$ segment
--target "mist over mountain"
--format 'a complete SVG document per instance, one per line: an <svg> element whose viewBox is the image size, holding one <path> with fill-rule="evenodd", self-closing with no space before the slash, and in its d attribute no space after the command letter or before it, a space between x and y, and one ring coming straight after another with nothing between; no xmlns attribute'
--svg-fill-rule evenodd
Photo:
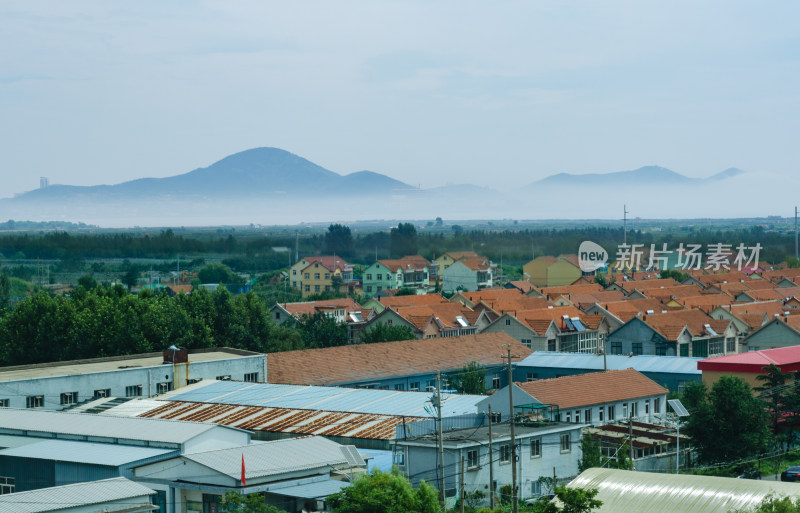
<svg viewBox="0 0 800 513"><path fill-rule="evenodd" d="M422 190L388 176L370 170L341 175L279 148L255 148L231 155L206 167L164 178L143 178L114 185L79 186L55 185L31 191L0 201L0 219L74 221L109 227L142 226L184 226L238 224L295 224L303 222L342 222L370 219L556 219L614 219L621 216L622 203L626 204L634 217L725 217L758 216L782 213L780 196L793 187L780 188L767 206L754 204L749 193L751 176L738 169L731 168L703 179L691 178L660 166L648 166L630 171L578 175L559 173L529 184L508 183L496 177L491 188L469 184L454 184Z"/></svg>

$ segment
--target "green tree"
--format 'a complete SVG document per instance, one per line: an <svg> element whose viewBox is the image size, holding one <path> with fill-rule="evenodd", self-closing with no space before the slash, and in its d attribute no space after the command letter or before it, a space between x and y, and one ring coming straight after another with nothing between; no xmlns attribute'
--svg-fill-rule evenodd
<svg viewBox="0 0 800 513"><path fill-rule="evenodd" d="M484 367L475 361L471 361L470 363L464 366L461 370L454 373L448 377L451 387L462 394L472 394L481 395L486 393L485 380L485 376L486 372Z"/></svg>
<svg viewBox="0 0 800 513"><path fill-rule="evenodd" d="M543 513L589 513L602 506L603 502L595 498L599 491L595 489L569 488L564 486L557 486L555 489L555 494L560 504L555 501L547 503L542 509Z"/></svg>
<svg viewBox="0 0 800 513"><path fill-rule="evenodd" d="M346 324L340 323L319 312L312 315L304 315L298 320L294 321L295 327L300 334L305 348L312 348L331 347L347 345L349 341L348 328Z"/></svg>
<svg viewBox="0 0 800 513"><path fill-rule="evenodd" d="M581 458L578 464L579 473L591 468L603 466L600 441L588 435L583 435L581 439Z"/></svg>
<svg viewBox="0 0 800 513"><path fill-rule="evenodd" d="M754 391L759 392L759 397L769 405L773 429L773 435L778 436L778 422L786 408L787 394L788 391L786 387L787 380L793 379L791 373L783 373L775 364L771 364L762 368L764 374L757 375L755 379L764 384L753 388Z"/></svg>
<svg viewBox="0 0 800 513"><path fill-rule="evenodd" d="M701 462L710 464L733 461L758 454L766 447L769 432L767 415L762 401L753 396L750 386L741 378L730 376L722 376L702 398L687 419L685 431L689 436Z"/></svg>
<svg viewBox="0 0 800 513"><path fill-rule="evenodd" d="M236 273L232 272L228 266L220 263L210 263L198 272L198 279L203 283L214 283L240 285L244 283L244 279Z"/></svg>
<svg viewBox="0 0 800 513"><path fill-rule="evenodd" d="M227 491L223 497L222 504L226 507L226 511L232 512L249 513L287 513L283 510L281 510L274 506L266 504L264 499L261 495L255 494L245 496L235 491Z"/></svg>
<svg viewBox="0 0 800 513"><path fill-rule="evenodd" d="M418 252L418 238L416 229L412 223L401 223L390 230L390 252L393 256L398 257L410 255L416 255Z"/></svg>
<svg viewBox="0 0 800 513"><path fill-rule="evenodd" d="M8 304L10 298L10 294L11 286L9 277L5 273L0 272L0 311L4 311Z"/></svg>
<svg viewBox="0 0 800 513"><path fill-rule="evenodd" d="M354 252L354 242L350 228L340 224L331 224L325 234L325 248L327 253L348 257L352 256Z"/></svg>
<svg viewBox="0 0 800 513"><path fill-rule="evenodd" d="M800 498L784 497L778 497L771 495L767 495L759 505L753 508L736 510L730 510L729 513L800 513Z"/></svg>
<svg viewBox="0 0 800 513"><path fill-rule="evenodd" d="M415 340L417 337L412 328L408 326L390 326L382 324L376 324L370 328L363 330L360 335L360 342L364 343L389 342L405 340Z"/></svg>
<svg viewBox="0 0 800 513"><path fill-rule="evenodd" d="M411 484L396 468L386 473L374 469L370 474L363 474L355 479L352 485L328 497L327 501L334 513L441 513L436 490L423 481L417 489L413 488Z"/></svg>
<svg viewBox="0 0 800 513"><path fill-rule="evenodd" d="M83 275L78 280L78 286L81 286L88 291L88 290L92 290L98 286L97 282L92 276L88 275Z"/></svg>

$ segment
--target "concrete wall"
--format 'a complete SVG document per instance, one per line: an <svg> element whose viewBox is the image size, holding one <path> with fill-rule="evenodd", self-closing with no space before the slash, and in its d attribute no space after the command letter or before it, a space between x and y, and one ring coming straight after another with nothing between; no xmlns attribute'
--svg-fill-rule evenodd
<svg viewBox="0 0 800 513"><path fill-rule="evenodd" d="M460 289L464 291L474 291L478 290L477 272L467 267L461 262L455 262L442 272L442 290L445 292L452 292Z"/></svg>
<svg viewBox="0 0 800 513"><path fill-rule="evenodd" d="M775 322L773 321L752 334L748 337L746 345L743 345L742 351L762 350L786 347L796 345L800 345L800 336L789 327L782 322Z"/></svg>
<svg viewBox="0 0 800 513"><path fill-rule="evenodd" d="M189 355L190 363L177 365L167 364L150 367L131 368L85 374L47 377L0 382L0 400L7 399L11 408L26 408L26 397L44 395L43 409L59 410L66 408L61 403L61 393L78 392L78 403L92 399L96 390L110 390L110 396L126 397L126 387L142 385L142 397L152 397L157 395L158 383L171 383L174 388L185 387L187 379L214 379L218 376L229 376L233 380L243 380L246 373L258 373L258 382L266 382L266 355L238 356L221 360L192 362ZM125 366L124 361L120 361L120 366Z"/></svg>

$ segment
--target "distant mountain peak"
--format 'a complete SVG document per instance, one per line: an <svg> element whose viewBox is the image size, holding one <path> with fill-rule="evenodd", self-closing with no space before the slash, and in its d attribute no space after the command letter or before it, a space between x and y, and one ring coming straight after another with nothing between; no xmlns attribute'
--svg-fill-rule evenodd
<svg viewBox="0 0 800 513"><path fill-rule="evenodd" d="M656 165L648 165L634 170L603 173L575 174L567 173L558 173L537 181L530 185L534 187L551 186L588 187L619 185L626 185L630 186L639 185L672 185L697 184L731 178L744 172L736 168L730 168L705 179L688 177L667 168Z"/></svg>

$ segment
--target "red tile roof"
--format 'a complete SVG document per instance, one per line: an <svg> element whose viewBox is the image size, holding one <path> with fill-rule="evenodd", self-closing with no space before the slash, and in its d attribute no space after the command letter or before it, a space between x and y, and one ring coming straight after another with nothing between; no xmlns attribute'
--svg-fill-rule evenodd
<svg viewBox="0 0 800 513"><path fill-rule="evenodd" d="M448 300L439 294L421 294L419 295L410 295L386 297L378 298L378 300L384 307L415 306L442 303L448 303Z"/></svg>
<svg viewBox="0 0 800 513"><path fill-rule="evenodd" d="M515 384L542 403L558 405L560 409L566 409L665 394L667 390L634 369L629 369L587 373L550 379L538 380Z"/></svg>
<svg viewBox="0 0 800 513"><path fill-rule="evenodd" d="M349 269L351 265L339 257L331 255L332 256L319 256L305 257L305 260L311 264L318 263L330 271L334 271L334 265L339 269L343 271L347 268Z"/></svg>
<svg viewBox="0 0 800 513"><path fill-rule="evenodd" d="M426 267L430 267L431 263L423 257L418 255L414 255L410 256L406 256L398 259L381 260L377 261L393 272L397 272L400 268L404 271L410 269L422 269Z"/></svg>
<svg viewBox="0 0 800 513"><path fill-rule="evenodd" d="M298 317L304 315L311 315L322 310L327 310L337 308L342 308L349 312L364 311L363 307L351 298L335 299L314 301L290 303L280 303L278 304L292 315Z"/></svg>
<svg viewBox="0 0 800 513"><path fill-rule="evenodd" d="M519 343L507 334L499 332L455 337L355 345L274 353L268 354L268 383L327 385L404 375L419 374L459 369L473 361L483 365L495 365L501 363L507 348L502 344L510 344L513 353L518 354L523 358L531 354L532 350Z"/></svg>

